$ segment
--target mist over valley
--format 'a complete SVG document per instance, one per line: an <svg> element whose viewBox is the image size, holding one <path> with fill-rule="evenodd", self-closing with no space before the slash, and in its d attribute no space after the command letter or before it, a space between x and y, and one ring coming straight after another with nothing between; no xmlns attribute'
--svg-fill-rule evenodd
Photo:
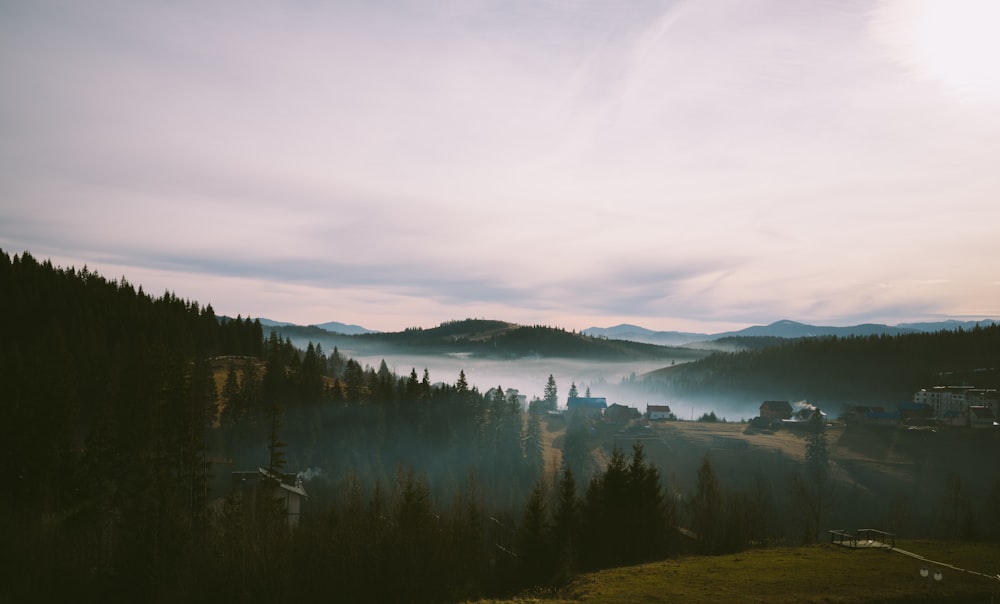
<svg viewBox="0 0 1000 604"><path fill-rule="evenodd" d="M324 329L217 316L211 306L167 293L155 298L125 280L109 280L86 269L63 269L26 254L0 257L0 318L9 337L0 342L0 383L5 384L3 437L10 446L0 477L10 488L1 502L10 570L20 579L0 586L4 599L23 600L43 586L45 599L58 599L67 583L85 600L172 594L219 596L250 587L266 601L288 601L282 593L314 598L333 592L350 601L463 601L546 587L560 590L587 573L642 563L774 548L815 547L833 528L873 526L901 538L999 542L1000 469L990 462L1000 451L995 407L1000 403L1000 324L914 333L806 336L730 335L692 347L664 346L495 320L467 319L394 333L337 334Z"/></svg>

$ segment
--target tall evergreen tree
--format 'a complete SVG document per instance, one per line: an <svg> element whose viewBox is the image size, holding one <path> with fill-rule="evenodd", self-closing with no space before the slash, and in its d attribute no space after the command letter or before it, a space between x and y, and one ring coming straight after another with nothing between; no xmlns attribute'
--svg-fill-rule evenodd
<svg viewBox="0 0 1000 604"><path fill-rule="evenodd" d="M287 462L285 451L287 444L281 440L280 432L284 424L284 416L285 410L282 405L275 403L268 408L268 423L269 427L267 448L268 452L268 463L267 470L273 476L279 476Z"/></svg>
<svg viewBox="0 0 1000 604"><path fill-rule="evenodd" d="M545 386L543 399L547 410L554 411L558 408L558 391L555 379L552 374L550 374Z"/></svg>
<svg viewBox="0 0 1000 604"><path fill-rule="evenodd" d="M809 421L809 432L806 438L805 478L796 474L793 478L793 487L801 506L807 512L807 527L804 534L804 541L811 542L818 540L821 526L830 506L834 503L833 485L829 475L830 458L825 429L825 421L817 408Z"/></svg>
<svg viewBox="0 0 1000 604"><path fill-rule="evenodd" d="M578 488L572 470L567 467L563 471L558 483L557 498L553 514L552 540L553 552L556 565L556 581L563 582L575 573L576 565L578 534L580 530L580 506L577 492Z"/></svg>
<svg viewBox="0 0 1000 604"><path fill-rule="evenodd" d="M545 490L542 481L538 481L532 490L524 510L517 534L516 550L519 574L522 581L527 585L539 585L548 581L552 576L554 568L551 547L551 538Z"/></svg>
<svg viewBox="0 0 1000 604"><path fill-rule="evenodd" d="M717 477L708 455L706 453L698 470L696 490L688 501L688 508L692 529L697 537L699 550L703 553L718 553L725 526L723 514L723 497Z"/></svg>
<svg viewBox="0 0 1000 604"><path fill-rule="evenodd" d="M532 481L536 481L543 475L545 468L545 461L544 457L545 447L541 413L529 412L525 420L522 438L524 453L524 464L527 478Z"/></svg>

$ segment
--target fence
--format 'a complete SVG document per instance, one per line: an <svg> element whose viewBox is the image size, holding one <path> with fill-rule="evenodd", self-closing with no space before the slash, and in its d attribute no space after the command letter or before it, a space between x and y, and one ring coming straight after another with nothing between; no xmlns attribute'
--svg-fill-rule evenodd
<svg viewBox="0 0 1000 604"><path fill-rule="evenodd" d="M840 530L830 530L831 543L847 547L855 548L866 547L883 547L891 549L895 547L895 535L890 533L874 529L859 529L856 533L852 534L846 531Z"/></svg>

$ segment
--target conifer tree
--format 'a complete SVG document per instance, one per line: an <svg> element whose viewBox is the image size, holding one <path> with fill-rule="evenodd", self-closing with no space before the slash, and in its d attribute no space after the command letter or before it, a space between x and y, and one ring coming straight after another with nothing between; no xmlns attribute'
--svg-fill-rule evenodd
<svg viewBox="0 0 1000 604"><path fill-rule="evenodd" d="M704 553L717 553L724 523L723 514L723 499L718 480L708 455L706 453L698 470L696 489L688 502L688 508L693 532L697 535L700 550Z"/></svg>
<svg viewBox="0 0 1000 604"><path fill-rule="evenodd" d="M268 463L267 470L273 476L279 476L287 462L285 451L287 444L281 440L280 433L284 423L284 407L276 402L268 408L268 422L269 426L267 447L268 451Z"/></svg>
<svg viewBox="0 0 1000 604"><path fill-rule="evenodd" d="M529 412L524 425L524 432L522 436L526 475L531 481L535 481L543 475L545 462L542 420L540 414L536 412Z"/></svg>
<svg viewBox="0 0 1000 604"><path fill-rule="evenodd" d="M552 374L550 374L545 386L543 399L547 410L554 411L558 408L558 392L556 382Z"/></svg>
<svg viewBox="0 0 1000 604"><path fill-rule="evenodd" d="M553 571L553 557L551 551L551 542L545 491L542 482L538 480L532 490L523 512L516 539L516 549L519 574L522 581L527 585L539 585L551 578Z"/></svg>
<svg viewBox="0 0 1000 604"><path fill-rule="evenodd" d="M805 477L794 474L793 479L793 489L802 507L808 516L806 520L807 526L804 533L804 541L814 542L819 538L820 528L829 508L834 502L834 494L832 490L832 482L829 478L829 451L825 431L825 423L821 414L817 408L809 420L809 432L806 438Z"/></svg>
<svg viewBox="0 0 1000 604"><path fill-rule="evenodd" d="M567 467L563 471L558 484L557 498L553 514L552 540L553 552L556 565L556 580L562 582L572 576L576 568L576 547L580 525L580 508L577 491L577 485L572 470Z"/></svg>

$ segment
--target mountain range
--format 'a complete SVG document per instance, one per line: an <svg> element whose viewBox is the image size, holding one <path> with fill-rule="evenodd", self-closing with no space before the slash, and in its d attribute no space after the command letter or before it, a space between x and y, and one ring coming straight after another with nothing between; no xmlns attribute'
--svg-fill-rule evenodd
<svg viewBox="0 0 1000 604"><path fill-rule="evenodd" d="M409 328L400 332L374 332L347 334L331 331L316 325L302 326L268 321L265 328L291 340L294 345L302 348L310 343L320 344L326 350L337 348L350 351L353 355L384 354L388 351L438 355L468 355L484 358L518 359L528 357L549 357L612 360L691 360L705 356L707 351L583 334L547 326L525 326L497 320L466 319L459 321L450 321L431 328Z"/></svg>
<svg viewBox="0 0 1000 604"><path fill-rule="evenodd" d="M310 325L310 327L316 327L332 333L347 335L357 335L371 333L380 333L361 326L352 324L346 324L334 321L328 322L316 325ZM262 326L270 328L275 327L304 327L293 323L276 321L270 319L262 318L260 320Z"/></svg>
<svg viewBox="0 0 1000 604"><path fill-rule="evenodd" d="M707 333L672 331L657 331L631 324L621 324L610 327L592 327L582 330L582 334L616 340L622 340L664 346L683 346L736 337L775 337L792 339L805 337L832 336L842 337L880 335L900 335L910 333L967 330L996 323L992 318L978 321L966 321L950 320L935 322L900 323L894 326L870 323L839 327L833 326L817 326L789 320L780 320L768 325L753 326L738 330L711 334ZM380 332L357 325L332 321L311 326L331 333L349 335L376 334ZM292 323L261 319L262 325L266 327L305 327Z"/></svg>
<svg viewBox="0 0 1000 604"><path fill-rule="evenodd" d="M881 324L863 324L839 327L810 325L790 320L782 320L763 326L753 326L740 330L713 334L669 331L654 331L636 325L624 324L606 328L592 327L582 331L587 335L669 346L680 346L735 337L765 337L796 338L826 336L848 337L853 336L888 335L900 335L910 333L965 330L973 329L978 325L986 326L996 322L991 319L984 319L980 321L960 321L952 320L937 322L905 323L892 326Z"/></svg>

